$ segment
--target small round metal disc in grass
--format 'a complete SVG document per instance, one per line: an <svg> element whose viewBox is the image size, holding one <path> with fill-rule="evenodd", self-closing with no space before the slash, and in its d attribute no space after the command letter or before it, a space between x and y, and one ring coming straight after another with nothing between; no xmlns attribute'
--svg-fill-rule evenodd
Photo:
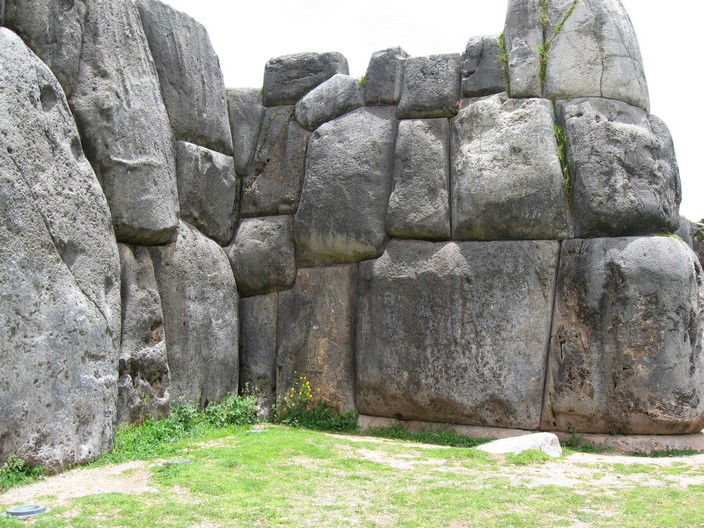
<svg viewBox="0 0 704 528"><path fill-rule="evenodd" d="M5 512L7 516L20 519L26 519L31 518L48 512L51 510L47 507L42 505L30 504L25 505L13 506Z"/></svg>

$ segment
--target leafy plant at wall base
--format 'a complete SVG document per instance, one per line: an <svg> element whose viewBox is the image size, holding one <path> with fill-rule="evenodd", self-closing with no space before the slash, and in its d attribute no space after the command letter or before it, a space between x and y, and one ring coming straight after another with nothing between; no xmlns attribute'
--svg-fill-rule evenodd
<svg viewBox="0 0 704 528"><path fill-rule="evenodd" d="M573 184L567 157L567 142L566 135L561 126L557 125L555 127L555 135L558 147L558 153L563 175L563 187L565 195L568 201L568 205L572 210L574 201L573 196Z"/></svg>
<svg viewBox="0 0 704 528"><path fill-rule="evenodd" d="M27 484L37 480L43 477L45 473L43 467L39 466L30 466L22 459L15 455L10 455L4 465L0 466L0 491L14 486Z"/></svg>

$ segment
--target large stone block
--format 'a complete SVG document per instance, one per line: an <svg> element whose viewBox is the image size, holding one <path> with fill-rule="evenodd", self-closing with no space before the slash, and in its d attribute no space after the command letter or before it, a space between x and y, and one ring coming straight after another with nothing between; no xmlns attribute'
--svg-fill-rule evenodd
<svg viewBox="0 0 704 528"><path fill-rule="evenodd" d="M120 276L119 259L108 206L96 176L82 151L79 135L61 86L51 72L12 31L0 27L0 231L0 364L0 462L13 453L30 462L56 469L92 460L111 447L114 434L115 400L120 333Z"/></svg>
<svg viewBox="0 0 704 528"><path fill-rule="evenodd" d="M678 228L681 192L678 168L671 136L663 122L639 108L617 101L593 98L559 102L557 106L558 117L567 137L567 152L574 195L575 228L578 236L620 236L671 233Z"/></svg>
<svg viewBox="0 0 704 528"><path fill-rule="evenodd" d="M381 259L360 263L356 351L357 373L357 403L360 414L462 424L530 429L537 429L540 421L549 331L559 243L549 241L526 241L443 243L392 240Z"/></svg>
<svg viewBox="0 0 704 528"><path fill-rule="evenodd" d="M489 37L474 37L469 40L462 58L462 96L467 97L475 97L489 95L506 91L507 87L504 68L500 61L501 50L497 36Z"/></svg>
<svg viewBox="0 0 704 528"><path fill-rule="evenodd" d="M291 288L296 276L296 264L292 225L292 219L289 215L268 217L243 219L239 225L233 243L226 249L228 254L241 296L259 295Z"/></svg>
<svg viewBox="0 0 704 528"><path fill-rule="evenodd" d="M688 246L673 237L566 240L562 249L542 427L547 430L631 434L674 434L699 433L704 427L704 371L703 354L704 326L704 285L701 267Z"/></svg>
<svg viewBox="0 0 704 528"><path fill-rule="evenodd" d="M237 221L239 192L239 184L235 171L233 158L191 143L177 141L176 149L178 192L182 219L187 221L221 245L226 245L232 238Z"/></svg>
<svg viewBox="0 0 704 528"><path fill-rule="evenodd" d="M164 101L175 135L177 139L201 145L225 154L231 155L233 151L224 83L219 61L205 28L189 16L172 8L158 0L137 0L144 28L159 77Z"/></svg>
<svg viewBox="0 0 704 528"><path fill-rule="evenodd" d="M171 129L160 91L158 79L137 9L130 0L81 0L65 3L48 0L14 0L8 4L8 24L20 34L43 60L55 68L70 95L69 103L76 119L86 153L102 185L109 204L118 241L137 244L160 244L169 241L177 229L179 212Z"/></svg>
<svg viewBox="0 0 704 528"><path fill-rule="evenodd" d="M457 54L435 55L425 57L414 57L406 59L403 80L403 85L401 97L398 107L398 117L403 118L419 118L450 117L456 112L457 103L460 98L461 70L461 57L458 53Z"/></svg>
<svg viewBox="0 0 704 528"><path fill-rule="evenodd" d="M554 114L551 101L541 99L510 99L502 94L478 100L465 107L453 121L452 172L452 201L453 235L455 239L497 240L504 239L557 239L571 237L571 221L554 130Z"/></svg>
<svg viewBox="0 0 704 528"><path fill-rule="evenodd" d="M373 53L368 66L365 77L365 102L369 105L393 105L398 104L401 94L404 66L409 54L399 47L394 47Z"/></svg>
<svg viewBox="0 0 704 528"><path fill-rule="evenodd" d="M392 237L447 240L451 237L449 198L450 162L449 158L450 142L450 129L449 120L440 118L427 120L404 120L399 123L398 136L396 140L393 184L387 215L387 230Z"/></svg>
<svg viewBox="0 0 704 528"><path fill-rule="evenodd" d="M265 114L251 171L242 181L243 186L240 204L240 215L246 217L279 214L292 214L297 210L302 188L307 143L311 133L302 128L292 117L293 108L289 106L268 108Z"/></svg>
<svg viewBox="0 0 704 528"><path fill-rule="evenodd" d="M269 60L265 67L263 89L263 102L265 106L293 105L311 90L337 73L348 75L349 71L347 60L343 55L337 52L327 52L323 53L302 53L282 56Z"/></svg>
<svg viewBox="0 0 704 528"><path fill-rule="evenodd" d="M261 94L259 90L254 88L244 88L240 89L227 89L226 93L228 104L230 126L233 138L233 143L235 166L236 171L239 176L245 176L249 174L254 155L265 110L261 103Z"/></svg>
<svg viewBox="0 0 704 528"><path fill-rule="evenodd" d="M148 250L144 247L119 244L119 249L122 272L122 329L117 401L117 422L141 423L148 416L162 418L168 414L170 406L169 384L170 380L162 308L153 266Z"/></svg>
<svg viewBox="0 0 704 528"><path fill-rule="evenodd" d="M363 89L360 81L343 74L337 74L321 84L306 95L297 103L295 110L296 119L305 128L312 131L324 123L364 105Z"/></svg>
<svg viewBox="0 0 704 528"><path fill-rule="evenodd" d="M355 410L354 328L357 275L357 265L343 265L334 267L299 269L294 289L279 294L277 368L276 393L280 398L304 376L310 383L315 399L326 402L341 412Z"/></svg>
<svg viewBox="0 0 704 528"><path fill-rule="evenodd" d="M510 95L514 97L542 97L541 57L540 50L544 43L544 29L541 24L541 19L544 19L543 10L544 0L509 0L504 33L508 64Z"/></svg>
<svg viewBox="0 0 704 528"><path fill-rule="evenodd" d="M171 378L170 393L172 401L187 400L201 405L220 400L229 394L237 392L239 368L238 357L239 322L237 286L228 260L222 248L185 223L181 222L176 241L168 246L150 249L163 310L168 360Z"/></svg>
<svg viewBox="0 0 704 528"><path fill-rule="evenodd" d="M258 410L259 415L265 417L269 416L276 402L276 366L278 298L276 293L267 295L245 298L240 301L240 328L241 332L240 347L240 385L247 391L252 391L257 394Z"/></svg>
<svg viewBox="0 0 704 528"><path fill-rule="evenodd" d="M394 142L397 127L392 108L367 107L355 111L323 125L311 137L308 148L303 191L294 226L298 261L303 266L352 262L378 257L387 239L385 228L386 213L390 191Z"/></svg>

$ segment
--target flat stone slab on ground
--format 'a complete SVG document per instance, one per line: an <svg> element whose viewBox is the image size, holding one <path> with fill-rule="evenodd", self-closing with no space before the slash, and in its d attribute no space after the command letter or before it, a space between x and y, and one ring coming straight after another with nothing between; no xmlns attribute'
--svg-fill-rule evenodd
<svg viewBox="0 0 704 528"><path fill-rule="evenodd" d="M539 450L552 457L558 457L562 456L562 448L558 436L553 433L536 433L525 435L501 439L478 446L477 449L491 454L519 454L528 450Z"/></svg>

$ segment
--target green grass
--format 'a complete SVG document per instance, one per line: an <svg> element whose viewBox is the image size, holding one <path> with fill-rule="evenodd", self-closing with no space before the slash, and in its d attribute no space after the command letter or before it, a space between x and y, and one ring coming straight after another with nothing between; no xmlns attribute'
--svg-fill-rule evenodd
<svg viewBox="0 0 704 528"><path fill-rule="evenodd" d="M559 20L550 34L546 35L538 51L540 59L540 76L543 83L546 79L549 55L549 51L553 42L562 30L565 24L576 8L580 0L575 0L567 9ZM540 15L540 21L545 34L549 27L549 22L548 1L544 0L542 11Z"/></svg>
<svg viewBox="0 0 704 528"><path fill-rule="evenodd" d="M574 199L574 195L573 182L569 167L567 152L567 138L564 130L561 126L557 125L555 127L555 135L558 147L558 155L560 162L563 175L563 187L570 209L573 209Z"/></svg>
<svg viewBox="0 0 704 528"><path fill-rule="evenodd" d="M451 430L434 430L411 432L399 426L384 428L375 428L364 432L368 435L382 438L402 440L444 446L472 448L484 443L491 441L491 439L477 438L458 434Z"/></svg>
<svg viewBox="0 0 704 528"><path fill-rule="evenodd" d="M504 75L507 87L507 92L511 95L511 86L509 68L509 58L506 41L505 34L502 32L498 37L498 43L500 48L500 52L497 60L501 65L503 67Z"/></svg>
<svg viewBox="0 0 704 528"><path fill-rule="evenodd" d="M362 75L359 80L360 82L360 84L363 88L366 84L366 75Z"/></svg>
<svg viewBox="0 0 704 528"><path fill-rule="evenodd" d="M26 464L24 460L12 454L5 464L0 467L0 491L16 486L20 486L34 482L40 479L44 476L44 469L40 466L32 467Z"/></svg>

